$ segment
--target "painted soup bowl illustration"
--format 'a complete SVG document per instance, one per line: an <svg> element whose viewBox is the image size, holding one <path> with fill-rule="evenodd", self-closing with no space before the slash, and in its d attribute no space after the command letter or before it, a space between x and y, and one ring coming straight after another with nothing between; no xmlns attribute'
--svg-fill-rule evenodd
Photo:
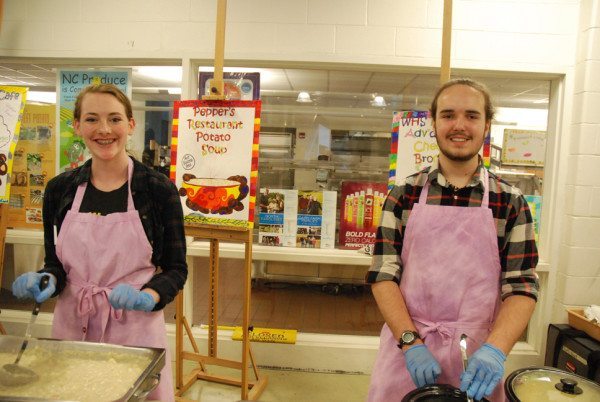
<svg viewBox="0 0 600 402"><path fill-rule="evenodd" d="M231 208L232 203L236 203L240 195L240 182L232 180L216 178L192 178L183 182L182 186L186 192L187 198L201 210L207 210L213 213L224 209Z"/></svg>

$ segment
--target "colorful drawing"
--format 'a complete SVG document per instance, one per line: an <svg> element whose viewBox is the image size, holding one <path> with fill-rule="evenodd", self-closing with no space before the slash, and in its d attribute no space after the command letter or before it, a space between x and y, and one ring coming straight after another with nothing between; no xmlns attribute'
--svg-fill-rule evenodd
<svg viewBox="0 0 600 402"><path fill-rule="evenodd" d="M23 87L9 86L0 86L0 203L9 203L10 195L10 181L6 179L12 173L13 156L19 136L23 111L26 102L27 88Z"/></svg>
<svg viewBox="0 0 600 402"><path fill-rule="evenodd" d="M170 176L178 188L181 196L185 223L190 224L253 227L258 163L258 136L260 124L260 101L181 101L175 103L172 135Z"/></svg>
<svg viewBox="0 0 600 402"><path fill-rule="evenodd" d="M187 197L186 204L190 209L204 213L218 214L223 215L230 214L234 211L240 211L244 209L242 201L248 194L249 188L247 184L247 178L244 176L231 176L226 179L206 178L197 178L191 174L184 174L182 186L179 190L180 195Z"/></svg>

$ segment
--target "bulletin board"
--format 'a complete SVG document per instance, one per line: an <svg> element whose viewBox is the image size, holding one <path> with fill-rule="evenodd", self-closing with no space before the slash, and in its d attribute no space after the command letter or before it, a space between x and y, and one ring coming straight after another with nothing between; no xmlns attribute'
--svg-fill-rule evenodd
<svg viewBox="0 0 600 402"><path fill-rule="evenodd" d="M24 109L22 117L20 135L14 153L13 170L11 176L11 190L9 216L9 227L42 228L42 206L45 188L48 181L55 176L55 105L41 105L27 104Z"/></svg>
<svg viewBox="0 0 600 402"><path fill-rule="evenodd" d="M501 159L502 165L538 166L544 166L546 143L546 131L506 129L504 130L503 145Z"/></svg>
<svg viewBox="0 0 600 402"><path fill-rule="evenodd" d="M174 107L172 137L170 178L177 186L182 203L185 224L190 225L211 225L253 228L257 178L261 101L186 100L175 102Z"/></svg>

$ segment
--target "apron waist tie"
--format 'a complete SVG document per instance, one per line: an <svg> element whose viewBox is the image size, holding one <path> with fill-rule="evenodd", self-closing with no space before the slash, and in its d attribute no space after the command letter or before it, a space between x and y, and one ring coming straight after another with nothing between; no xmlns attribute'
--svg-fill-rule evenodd
<svg viewBox="0 0 600 402"><path fill-rule="evenodd" d="M94 295L101 294L103 298L103 304L108 307L101 310L101 336L99 341L103 342L106 329L110 317L116 320L120 320L123 314L123 310L114 310L108 299L108 295L112 289L111 287L105 287L94 284L75 281L70 280L69 282L73 285L79 288L78 292L77 314L81 321L83 330L82 341L84 340L87 334L90 316L96 314L97 310L96 304L94 302Z"/></svg>
<svg viewBox="0 0 600 402"><path fill-rule="evenodd" d="M445 321L436 321L436 322L413 317L413 321L422 327L417 329L422 339L426 339L428 335L436 332L441 336L443 345L447 345L451 343L454 331L457 329L486 329L492 326L490 322Z"/></svg>

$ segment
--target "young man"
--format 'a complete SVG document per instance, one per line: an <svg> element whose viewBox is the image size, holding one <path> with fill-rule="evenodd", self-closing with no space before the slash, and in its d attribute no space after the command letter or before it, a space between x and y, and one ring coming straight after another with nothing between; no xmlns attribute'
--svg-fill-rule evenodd
<svg viewBox="0 0 600 402"><path fill-rule="evenodd" d="M431 109L440 155L432 166L407 178L403 186L394 186L387 197L375 245L373 262L367 276L379 308L386 322L382 328L379 352L372 375L368 401L398 401L412 389L437 382L459 387L475 400L490 395L493 401L504 401L503 388L500 384L504 370L504 361L528 323L537 301L538 283L535 269L538 259L531 214L520 191L499 179L485 168L478 153L490 128L493 112L489 93L482 84L466 79L448 81L435 94ZM462 333L467 335L470 358L463 374L459 342Z"/></svg>

